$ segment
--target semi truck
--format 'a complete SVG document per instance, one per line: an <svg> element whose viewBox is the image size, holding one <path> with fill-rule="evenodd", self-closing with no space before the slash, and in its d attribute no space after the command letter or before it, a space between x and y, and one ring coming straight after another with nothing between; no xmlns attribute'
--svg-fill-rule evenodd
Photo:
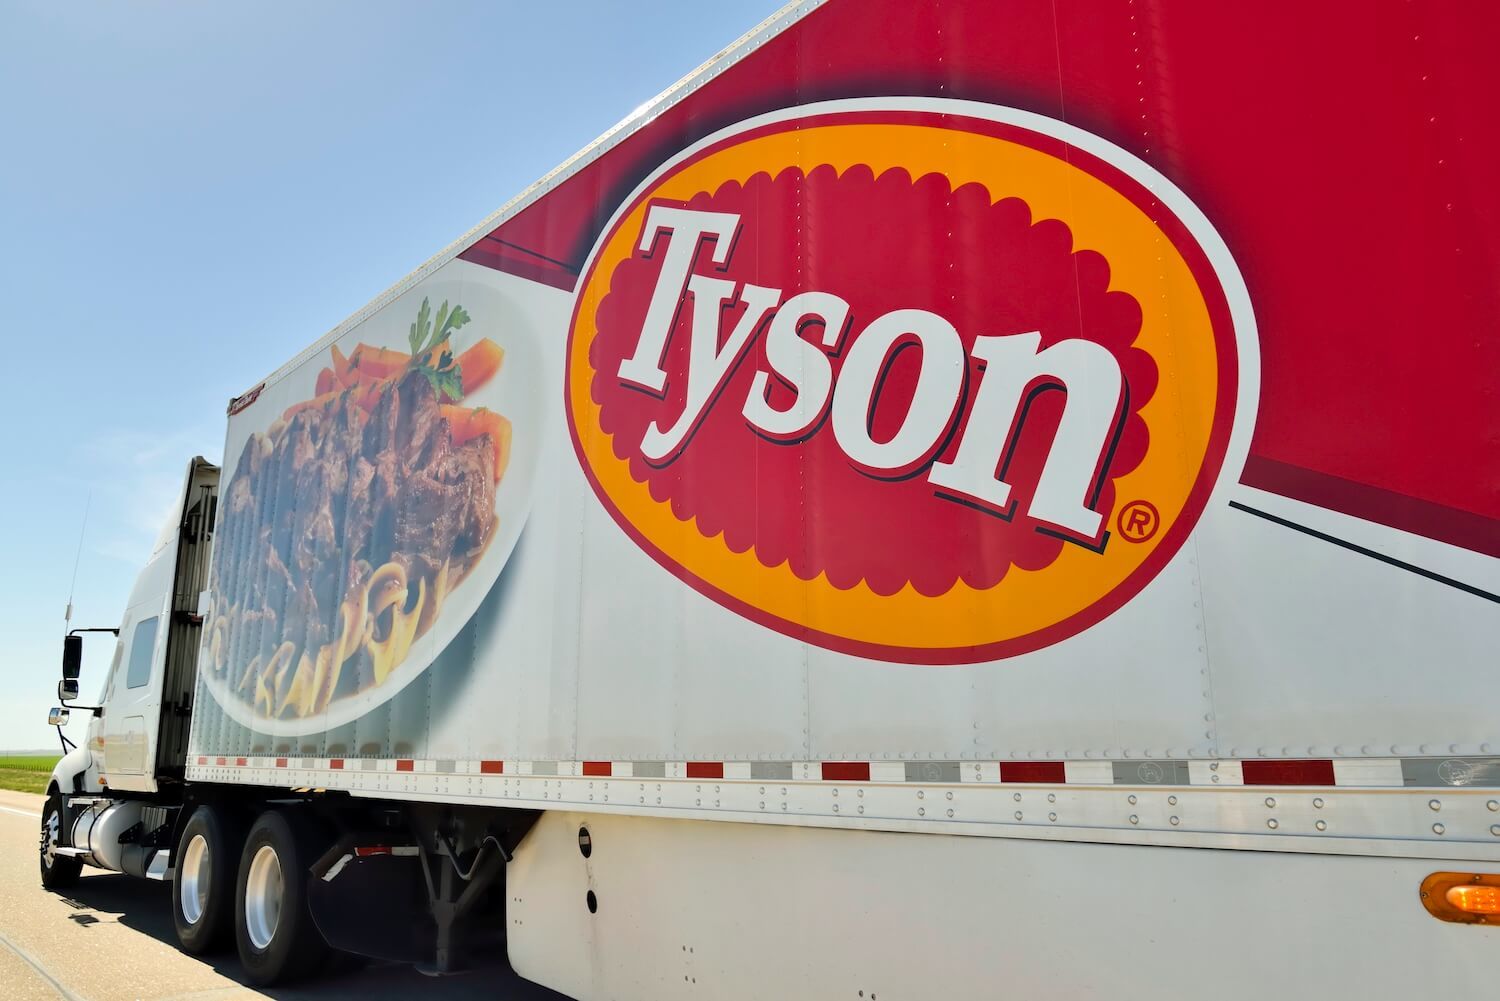
<svg viewBox="0 0 1500 1001"><path fill-rule="evenodd" d="M502 949L519 975L576 998L1383 998L1477 996L1493 983L1500 922L1500 216L1495 6L1377 2L1291 8L1149 0L807 0L786 5L230 403L221 463L191 459L180 496L116 626L68 635L54 723L84 713L88 732L52 774L39 840L42 883L60 890L91 866L169 882L177 940L190 954L234 947L254 984L311 976L356 953L450 971ZM78 704L83 644L115 646L97 702Z"/></svg>

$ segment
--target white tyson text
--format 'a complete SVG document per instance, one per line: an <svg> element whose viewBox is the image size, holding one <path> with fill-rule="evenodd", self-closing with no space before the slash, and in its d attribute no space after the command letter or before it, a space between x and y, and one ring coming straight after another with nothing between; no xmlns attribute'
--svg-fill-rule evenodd
<svg viewBox="0 0 1500 1001"><path fill-rule="evenodd" d="M648 211L637 249L661 257L661 268L634 351L617 369L621 381L664 398L669 377L662 364L680 309L691 308L684 407L666 427L659 420L646 427L639 449L656 466L673 462L707 413L762 326L768 371L757 370L740 410L751 428L771 441L796 442L818 432L826 416L838 446L858 470L876 477L902 477L930 462L928 480L938 494L1010 518L1015 506L1004 469L1032 397L1047 390L1061 390L1066 397L1058 428L1026 510L1029 517L1075 540L1096 544L1102 537L1103 516L1092 508L1127 406L1127 388L1118 361L1107 348L1082 338L1064 339L1042 349L1039 331L976 337L967 357L959 333L947 320L925 309L896 309L875 318L850 337L850 304L834 293L808 290L781 302L782 291L694 272L701 256L721 273L729 264L741 222L739 215L654 204ZM910 405L898 431L886 441L873 438L869 419L894 352L914 343L920 348L920 368ZM932 462L963 404L969 356L983 373L950 462ZM773 375L795 393L795 400L783 410L771 406L768 389ZM744 308L726 337L720 327L726 308L738 301ZM836 381L830 357L842 353L845 357ZM815 339L802 337L804 329L821 328Z"/></svg>

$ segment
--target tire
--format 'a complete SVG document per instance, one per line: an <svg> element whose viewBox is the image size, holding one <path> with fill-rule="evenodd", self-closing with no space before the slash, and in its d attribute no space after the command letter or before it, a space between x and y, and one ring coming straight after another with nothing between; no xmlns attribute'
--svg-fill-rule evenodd
<svg viewBox="0 0 1500 1001"><path fill-rule="evenodd" d="M307 894L308 869L328 845L308 818L296 810L264 812L251 827L240 856L234 910L234 922L238 952L248 981L262 987L291 981L322 971L329 950L309 913Z"/></svg>
<svg viewBox="0 0 1500 1001"><path fill-rule="evenodd" d="M232 941L236 883L240 856L244 841L243 823L228 811L200 804L185 824L173 853L172 904L173 922L181 950L191 955L202 956L226 949Z"/></svg>
<svg viewBox="0 0 1500 1001"><path fill-rule="evenodd" d="M81 860L74 857L57 855L51 850L64 842L63 831L65 820L62 795L55 787L49 793L43 809L39 847L39 862L42 887L51 890L58 890L70 887L77 882L82 868Z"/></svg>

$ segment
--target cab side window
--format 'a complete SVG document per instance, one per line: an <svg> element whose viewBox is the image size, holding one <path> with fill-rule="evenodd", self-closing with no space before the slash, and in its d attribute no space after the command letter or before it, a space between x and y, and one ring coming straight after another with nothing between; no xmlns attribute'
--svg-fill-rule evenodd
<svg viewBox="0 0 1500 1001"><path fill-rule="evenodd" d="M126 679L126 687L132 689L145 686L150 680L152 664L158 624L158 617L152 617L141 621L135 626L130 646L130 656Z"/></svg>

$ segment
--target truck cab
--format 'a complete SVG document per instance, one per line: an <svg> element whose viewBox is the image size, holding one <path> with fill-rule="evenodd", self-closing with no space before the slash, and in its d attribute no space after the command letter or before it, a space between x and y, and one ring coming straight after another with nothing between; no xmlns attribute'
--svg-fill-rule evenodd
<svg viewBox="0 0 1500 1001"><path fill-rule="evenodd" d="M114 635L114 650L96 705L75 707L90 714L85 740L59 760L51 778L45 812L42 863L44 879L69 880L84 863L115 870L132 864L167 872L169 850L125 852L95 836L93 828L106 819L105 830L126 830L149 819L166 818L166 810L176 804L183 776L202 623L198 601L206 588L219 478L219 467L198 456L189 463L182 490L136 582L118 628L78 629L67 636L59 695L64 707L53 711L48 721L62 726L75 709L67 704L78 698L82 649L86 633L99 643L105 633ZM145 815L149 805L158 805L159 814Z"/></svg>

